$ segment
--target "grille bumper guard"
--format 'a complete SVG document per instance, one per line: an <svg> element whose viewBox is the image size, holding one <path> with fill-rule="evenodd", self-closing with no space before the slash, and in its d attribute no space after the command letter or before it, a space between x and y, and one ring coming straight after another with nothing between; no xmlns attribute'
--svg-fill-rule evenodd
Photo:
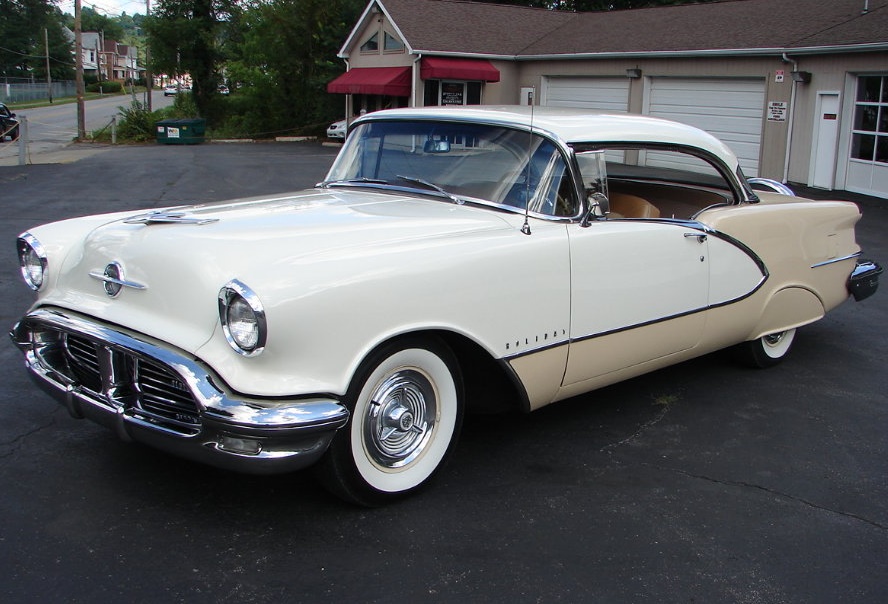
<svg viewBox="0 0 888 604"><path fill-rule="evenodd" d="M29 374L36 384L67 408L73 417L90 419L115 431L122 440L140 442L175 455L221 468L254 474L269 474L293 471L311 465L323 455L336 431L347 423L348 410L333 398L267 399L243 397L223 389L221 381L205 365L164 343L116 326L107 325L66 310L41 308L28 313L10 332L11 339L24 354ZM102 393L84 387L59 364L61 334L70 334L92 341L110 357L116 353L163 366L175 376L179 386L190 392L195 404L195 418L187 431L180 429L176 422L159 421L132 403L131 397L117 395L120 385L113 362L100 362Z"/></svg>

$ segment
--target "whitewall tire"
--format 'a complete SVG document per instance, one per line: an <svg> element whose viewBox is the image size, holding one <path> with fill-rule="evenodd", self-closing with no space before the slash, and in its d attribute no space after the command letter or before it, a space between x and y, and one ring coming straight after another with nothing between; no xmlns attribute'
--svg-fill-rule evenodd
<svg viewBox="0 0 888 604"><path fill-rule="evenodd" d="M738 358L742 363L755 368L768 368L781 362L790 352L795 339L796 329L791 329L785 331L767 335L757 339L740 344L736 350Z"/></svg>
<svg viewBox="0 0 888 604"><path fill-rule="evenodd" d="M405 338L384 346L369 357L355 376L344 401L351 412L349 423L336 434L324 461L319 467L321 479L330 490L344 499L363 505L378 505L413 492L422 487L445 463L457 441L463 414L463 387L457 361L448 347L438 339Z"/></svg>

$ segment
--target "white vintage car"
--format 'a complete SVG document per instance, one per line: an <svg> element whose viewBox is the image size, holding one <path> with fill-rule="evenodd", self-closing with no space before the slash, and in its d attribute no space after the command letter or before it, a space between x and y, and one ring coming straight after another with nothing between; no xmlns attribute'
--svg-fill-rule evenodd
<svg viewBox="0 0 888 604"><path fill-rule="evenodd" d="M690 126L645 117L523 107L404 109L376 112L358 119L325 181L308 191L231 202L94 216L35 227L17 240L22 273L38 300L11 332L35 381L64 404L75 417L88 417L113 429L120 437L223 468L256 473L285 472L316 464L322 479L337 495L370 506L410 493L427 483L453 451L465 411L513 408L526 411L732 345L753 366L773 365L789 352L796 329L819 319L851 296L861 299L875 292L881 266L861 259L853 228L861 215L854 203L813 201L774 192L755 192L726 145Z"/></svg>

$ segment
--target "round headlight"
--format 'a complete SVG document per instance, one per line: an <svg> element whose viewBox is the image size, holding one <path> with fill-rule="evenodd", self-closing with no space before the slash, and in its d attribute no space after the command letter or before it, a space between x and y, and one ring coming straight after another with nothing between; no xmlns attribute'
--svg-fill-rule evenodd
<svg viewBox="0 0 888 604"><path fill-rule="evenodd" d="M266 343L267 333L267 328L264 310L257 296L249 287L237 280L232 280L221 289L218 296L220 320L225 337L235 351L245 356L255 356L262 352Z"/></svg>
<svg viewBox="0 0 888 604"><path fill-rule="evenodd" d="M17 240L17 249L22 276L28 286L35 291L39 290L43 285L47 268L47 259L45 251L43 247L37 239L28 233L23 233Z"/></svg>

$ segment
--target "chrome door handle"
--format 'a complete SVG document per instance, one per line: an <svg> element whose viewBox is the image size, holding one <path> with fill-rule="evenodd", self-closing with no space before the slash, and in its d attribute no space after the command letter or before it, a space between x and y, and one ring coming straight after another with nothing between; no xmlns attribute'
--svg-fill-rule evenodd
<svg viewBox="0 0 888 604"><path fill-rule="evenodd" d="M707 235L703 233L696 233L698 232L690 233L685 232L684 235L685 238L697 238L698 242L701 244L707 240Z"/></svg>

